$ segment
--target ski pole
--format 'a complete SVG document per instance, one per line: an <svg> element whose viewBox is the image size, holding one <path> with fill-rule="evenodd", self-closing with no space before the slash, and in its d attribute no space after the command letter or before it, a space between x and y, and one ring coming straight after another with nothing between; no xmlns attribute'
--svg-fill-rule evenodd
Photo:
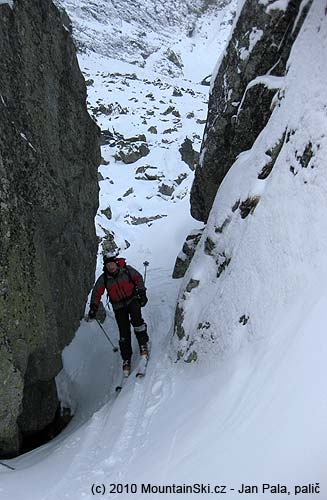
<svg viewBox="0 0 327 500"><path fill-rule="evenodd" d="M147 268L149 266L149 262L148 261L144 261L143 264L145 268L144 271L144 278L143 280L145 285L146 278L146 274Z"/></svg>
<svg viewBox="0 0 327 500"><path fill-rule="evenodd" d="M15 470L15 468L10 466L7 464L3 462L0 462L1 465L11 470Z"/></svg>
<svg viewBox="0 0 327 500"><path fill-rule="evenodd" d="M99 320L96 319L96 320L98 324L101 329L112 346L113 348L113 352L117 352L118 351L118 347L117 347L113 344L105 330L99 321Z"/></svg>

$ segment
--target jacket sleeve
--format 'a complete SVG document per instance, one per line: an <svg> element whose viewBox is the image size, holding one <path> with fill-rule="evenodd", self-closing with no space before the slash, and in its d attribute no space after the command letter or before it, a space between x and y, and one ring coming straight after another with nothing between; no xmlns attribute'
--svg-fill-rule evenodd
<svg viewBox="0 0 327 500"><path fill-rule="evenodd" d="M98 279L95 284L92 293L91 297L90 306L95 305L98 307L101 300L101 298L105 290L104 275L103 273Z"/></svg>
<svg viewBox="0 0 327 500"><path fill-rule="evenodd" d="M135 269L132 266L128 265L127 266L128 270L131 278L132 280L139 290L143 290L146 291L146 287L145 287L142 275Z"/></svg>

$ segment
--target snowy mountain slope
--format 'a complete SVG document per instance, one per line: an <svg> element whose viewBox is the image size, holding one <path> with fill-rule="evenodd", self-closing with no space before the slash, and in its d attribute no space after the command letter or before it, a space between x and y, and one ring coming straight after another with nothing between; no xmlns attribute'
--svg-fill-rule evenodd
<svg viewBox="0 0 327 500"><path fill-rule="evenodd" d="M191 64L194 68L194 61L186 61L192 55L183 53L182 43L186 43L191 51L198 52L199 44L206 46L210 45L210 38L224 40L229 32L233 8L236 1L220 0L213 2L202 0L196 0L191 2L184 0L169 0L165 2L154 0L132 2L128 0L117 2L113 0L103 0L96 2L88 2L84 0L58 0L57 3L65 8L73 20L75 38L79 47L83 50L90 50L102 55L125 61L143 67L158 67L159 70L171 75L183 74L183 66ZM174 50L176 54L171 54L167 49Z"/></svg>

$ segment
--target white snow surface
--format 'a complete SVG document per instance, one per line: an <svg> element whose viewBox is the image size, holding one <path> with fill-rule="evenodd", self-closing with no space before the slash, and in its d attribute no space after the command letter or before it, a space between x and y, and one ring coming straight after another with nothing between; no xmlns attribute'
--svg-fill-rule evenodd
<svg viewBox="0 0 327 500"><path fill-rule="evenodd" d="M61 398L76 409L75 416L63 433L41 448L6 462L17 470L12 471L0 466L0 500L23 500L92 499L91 485L106 486L104 498L154 499L164 495L142 492L142 483L156 485L227 485L227 500L241 498L237 491L243 484L258 485L259 493L246 496L260 500L285 498L283 493L262 493L262 483L286 485L290 498L295 498L295 485L319 485L319 493L298 494L296 498L327 500L327 421L326 368L327 346L325 320L327 304L326 150L326 106L327 100L325 55L327 40L327 20L321 0L315 0L292 52L288 71L271 119L251 150L241 154L222 184L191 267L184 280L171 280L173 264L187 234L200 225L190 217L188 197L193 175L177 153L180 142L187 135L199 145L203 125L195 121L205 117L206 89L191 81L163 76L159 84L157 72L90 52L79 58L85 77L95 82L88 87L90 110L100 103L116 102L129 108L128 114L97 115L101 128L119 131L126 137L144 132L150 145L150 155L129 166L113 159L117 148L102 147L102 157L111 163L100 166L100 207L96 220L98 236L102 238L106 230L115 231L115 241L132 245L122 253L130 263L141 269L144 258L150 261L147 278L149 302L143 311L152 341L152 351L146 378L137 382L133 372L118 398L113 390L119 378L121 362L95 323L82 321L76 337L63 355L65 371L60 376ZM176 353L171 344L173 320L181 282L183 289L190 278L201 280L189 295L184 327L199 355L200 363L173 363ZM285 130L292 132L283 146L272 171L266 180L258 180L257 175L270 158L266 152L279 141ZM223 252L232 259L217 281L215 258L202 252L208 235L216 243L216 256ZM261 196L255 211L244 219L230 209L238 199L243 201L250 196ZM163 175L162 181L135 180L135 169L146 164L156 166ZM130 225L131 216L167 215L149 224ZM126 485L136 484L137 492L110 493L110 483ZM113 315L109 313L104 326L117 344L117 331ZM157 196L161 181L173 185L175 190L172 196ZM299 159L310 142L314 155L305 169ZM170 104L180 111L180 122L174 123L171 115L160 115ZM199 494L165 494L167 498L213 498L204 492ZM210 322L203 339L199 339L197 327L200 322ZM174 87L190 89L180 97L172 97ZM220 235L214 231L227 218L231 219ZM112 219L108 220L100 211L111 205ZM180 185L174 181L181 172L189 175ZM159 133L150 137L147 127L156 125ZM241 315L250 316L245 326L238 322ZM149 110L154 112L145 124L141 123ZM180 125L175 132L163 133L174 125ZM132 194L123 196L130 186L134 189ZM99 255L97 275L101 272L101 260ZM156 100L148 102L150 91ZM196 116L186 118L191 110ZM162 144L163 137L172 142ZM136 73L136 80L127 77Z"/></svg>

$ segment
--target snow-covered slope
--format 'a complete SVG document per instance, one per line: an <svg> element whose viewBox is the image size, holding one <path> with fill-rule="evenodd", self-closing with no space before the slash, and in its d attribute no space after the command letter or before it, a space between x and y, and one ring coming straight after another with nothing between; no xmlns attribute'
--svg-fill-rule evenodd
<svg viewBox="0 0 327 500"><path fill-rule="evenodd" d="M85 50L90 50L99 54L117 59L150 69L154 68L169 75L178 75L187 72L187 67L193 67L192 77L199 63L203 64L202 49L206 46L206 57L211 69L212 57L217 58L217 42L222 44L229 31L235 0L218 0L214 2L203 0L170 0L163 2L159 0L136 1L122 0L118 2L113 0L88 1L84 0L56 0L56 3L64 7L73 20L75 38L80 49Z"/></svg>
<svg viewBox="0 0 327 500"><path fill-rule="evenodd" d="M210 352L214 357L228 355L247 343L270 337L291 309L316 282L320 282L327 269L327 247L325 210L327 189L324 160L327 146L326 131L326 109L327 95L324 82L327 75L324 60L325 48L323 6L318 2L296 42L289 60L287 76L279 78L279 91L274 100L274 111L266 127L258 137L252 149L241 154L223 181L192 265L185 279L185 286L192 279L197 285L180 301L185 313L184 327L187 340L183 339L187 351L196 351L199 355Z"/></svg>

